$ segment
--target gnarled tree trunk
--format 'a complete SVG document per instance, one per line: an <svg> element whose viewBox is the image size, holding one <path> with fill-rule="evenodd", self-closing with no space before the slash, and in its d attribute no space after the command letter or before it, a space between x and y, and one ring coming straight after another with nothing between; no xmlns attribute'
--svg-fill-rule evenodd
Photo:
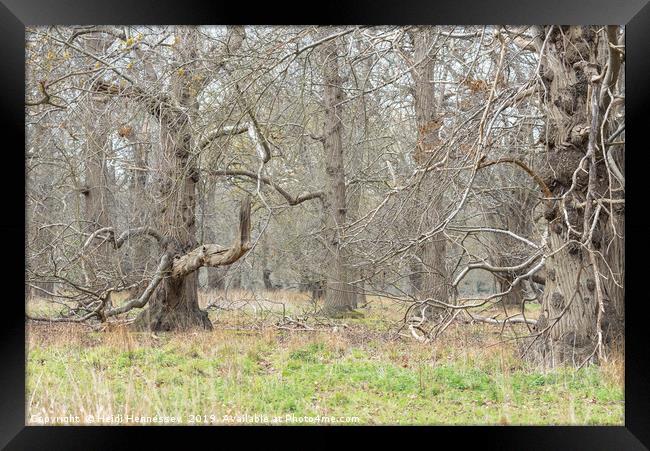
<svg viewBox="0 0 650 451"><path fill-rule="evenodd" d="M542 101L548 116L548 128L544 137L547 153L537 169L557 200L548 201L545 216L548 222L546 281L542 302L542 312L536 328L539 334L532 346L534 357L547 364L573 363L580 364L589 358L595 360L604 355L606 345L622 332L623 290L615 285L623 283L623 202L623 185L608 173L606 149L601 148L600 132L606 107L600 92L605 88L612 88L609 70L620 63L618 53L607 47L607 35L598 34L596 27L554 27L550 33L542 59L541 74L546 93L542 89ZM612 128L604 124L605 133ZM548 34L548 28L539 36Z"/></svg>
<svg viewBox="0 0 650 451"><path fill-rule="evenodd" d="M174 258L179 258L196 247L195 201L195 191L198 174L192 167L189 156L191 137L189 133L189 125L186 118L184 123L180 122L176 129L171 129L166 123L161 127L163 154L161 161L163 174L159 189L159 197L161 201L159 225L159 230L164 238L164 247L163 251ZM136 323L138 328L149 328L154 331L163 330L183 330L193 328L212 329L206 312L200 310L198 303L198 271L180 277L166 277L160 283L149 302L149 308L141 314Z"/></svg>
<svg viewBox="0 0 650 451"><path fill-rule="evenodd" d="M163 251L174 258L182 256L196 247L196 187L199 177L195 159L191 157L192 143L191 120L198 112L198 103L196 99L196 87L192 86L192 76L191 65L186 65L183 73L175 74L174 94L178 102L186 111L176 111L173 117L169 115L161 123L160 130L161 156L159 163L161 174L159 189L160 208L158 226L160 232L164 238ZM153 330L181 330L193 328L212 329L207 313L198 308L198 272L194 271L180 277L167 277L162 280L149 302L149 308L141 314L136 323L137 328L147 327ZM188 62L196 57L196 34L190 28L181 34Z"/></svg>

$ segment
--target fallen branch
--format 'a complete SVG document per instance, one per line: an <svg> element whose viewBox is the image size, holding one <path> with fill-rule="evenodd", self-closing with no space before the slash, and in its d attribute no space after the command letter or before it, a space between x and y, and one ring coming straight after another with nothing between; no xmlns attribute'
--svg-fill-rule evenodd
<svg viewBox="0 0 650 451"><path fill-rule="evenodd" d="M502 325L510 323L515 323L536 325L538 321L534 320L525 318L514 317L510 317L503 320L499 320L495 318L476 315L470 315L472 320L466 320L466 322L481 322L485 323L498 325Z"/></svg>

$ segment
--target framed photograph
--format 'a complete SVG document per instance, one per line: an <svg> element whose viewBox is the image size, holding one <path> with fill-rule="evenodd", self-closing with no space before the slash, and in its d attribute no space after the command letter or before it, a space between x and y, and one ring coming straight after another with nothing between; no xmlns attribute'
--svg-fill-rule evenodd
<svg viewBox="0 0 650 451"><path fill-rule="evenodd" d="M460 442L473 437L483 446L500 449L649 449L650 427L643 264L629 263L644 241L644 146L630 147L629 137L641 141L646 123L650 7L642 0L613 5L602 0L551 2L362 2L286 7L205 6L198 2L64 2L1 0L4 133L17 139L6 150L4 239L11 252L3 260L7 287L3 349L0 444L7 449L112 449L131 445L134 433L163 439L186 431L218 437L254 428L263 434L296 425L337 434L361 426L419 427L403 430L406 441L419 434Z"/></svg>

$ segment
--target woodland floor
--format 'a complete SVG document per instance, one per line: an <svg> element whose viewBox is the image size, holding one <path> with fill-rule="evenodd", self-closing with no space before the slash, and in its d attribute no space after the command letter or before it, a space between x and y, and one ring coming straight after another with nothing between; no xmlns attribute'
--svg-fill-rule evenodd
<svg viewBox="0 0 650 451"><path fill-rule="evenodd" d="M542 369L533 367L518 358L511 330L485 324L452 324L436 342L424 343L394 334L403 310L393 301L371 298L363 317L328 321L305 320L297 323L281 321L283 308L287 317L302 318L314 305L297 294L277 292L267 294L267 300L240 292L218 302L219 307L210 310L214 332L152 334L127 332L122 328L98 332L81 325L58 323L30 323L27 332L27 424L171 424L171 417L182 424L530 424L583 424L622 425L624 421L623 358L612 357L600 367ZM202 293L203 306L220 298L215 293ZM27 308L41 313L51 308L37 302ZM528 312L534 318L537 305Z"/></svg>

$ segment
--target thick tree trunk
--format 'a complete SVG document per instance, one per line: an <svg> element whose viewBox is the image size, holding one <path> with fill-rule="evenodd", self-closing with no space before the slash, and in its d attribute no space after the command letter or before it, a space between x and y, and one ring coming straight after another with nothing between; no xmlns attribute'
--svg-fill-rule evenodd
<svg viewBox="0 0 650 451"><path fill-rule="evenodd" d="M593 274L582 251L577 247L559 251L566 243L566 238L552 232L548 244L549 252L560 251L546 261L547 275L542 307L543 312L537 325L537 332L549 327L551 328L543 334L542 346L537 349L545 362L553 365L568 362L579 365L593 351L596 343L596 322L598 306L594 294L594 284Z"/></svg>
<svg viewBox="0 0 650 451"><path fill-rule="evenodd" d="M141 330L164 331L202 329L212 330L212 326L207 313L199 308L197 292L198 280L198 273L195 272L178 280L172 279L165 279L159 286L149 302L149 308L141 313L134 324L136 328Z"/></svg>
<svg viewBox="0 0 650 451"><path fill-rule="evenodd" d="M163 123L162 130L163 160L163 175L159 193L161 202L159 229L165 238L164 252L176 258L186 254L197 246L195 218L195 187L197 179L197 173L191 166L189 158L189 147L191 138L189 134L189 123L181 124L177 130L171 130ZM154 331L183 330L194 328L211 329L212 327L206 313L199 309L198 300L198 271L178 278L167 277L160 283L149 302L149 308L142 313L136 322L136 329L148 328Z"/></svg>
<svg viewBox="0 0 650 451"><path fill-rule="evenodd" d="M438 131L442 124L436 113L436 104L434 78L434 59L431 53L433 42L433 28L423 27L413 32L414 50L415 60L421 63L411 70L415 85L414 100L418 133L414 159L418 166L425 167L436 163L436 154L440 141ZM431 238L417 249L419 260L414 262L412 267L415 297L423 300L429 298L443 302L448 302L448 272L446 266L446 239L442 233ZM439 183L431 174L427 172L416 194L419 204L425 206L424 219L422 225L424 231L430 230L443 219L443 190ZM430 308L426 310L426 315L440 309Z"/></svg>
<svg viewBox="0 0 650 451"><path fill-rule="evenodd" d="M192 76L191 65L187 65L184 72L176 75L175 95L180 105L190 112L176 111L174 117L168 117L161 121L161 137L162 157L159 161L161 176L159 195L161 206L159 213L159 230L164 238L164 251L175 258L185 255L197 246L196 233L196 185L199 179L199 175L195 159L191 157L192 136L191 131L191 117L198 114L198 103L195 97L196 88L192 86ZM142 313L136 322L136 328L148 328L155 331L160 330L213 329L206 312L200 310L198 302L198 272L194 271L180 277L165 277L158 286L149 302L149 308ZM196 35L192 29L187 29L182 35L182 40L186 41L183 48L188 49L188 62L196 57Z"/></svg>
<svg viewBox="0 0 650 451"><path fill-rule="evenodd" d="M348 250L343 245L341 236L346 220L347 209L346 204L346 191L344 167L344 156L342 140L343 129L341 120L342 110L340 104L343 95L341 87L342 83L339 71L336 41L332 40L321 46L324 87L325 120L324 127L324 147L326 155L326 166L327 186L324 207L328 232L327 245L329 266L327 277L325 301L323 311L325 315L337 316L354 308L355 298L353 290L350 285L349 260Z"/></svg>
<svg viewBox="0 0 650 451"><path fill-rule="evenodd" d="M547 156L539 168L540 174L555 196L565 200L548 202L545 216L548 221L548 234L545 287L542 302L542 312L536 328L539 335L533 342L531 354L539 361L552 365L564 363L582 364L588 357L595 361L605 352L605 346L622 333L623 289L616 286L623 283L623 211L620 204L605 203L599 207L598 200L605 198L622 198L623 187L614 180L609 187L609 179L599 136L604 112L598 97L602 80L597 76L605 71L604 59L608 52L598 51L596 27L572 27L554 27L550 35L541 70L548 98L542 98L547 110L549 125L546 136Z"/></svg>

